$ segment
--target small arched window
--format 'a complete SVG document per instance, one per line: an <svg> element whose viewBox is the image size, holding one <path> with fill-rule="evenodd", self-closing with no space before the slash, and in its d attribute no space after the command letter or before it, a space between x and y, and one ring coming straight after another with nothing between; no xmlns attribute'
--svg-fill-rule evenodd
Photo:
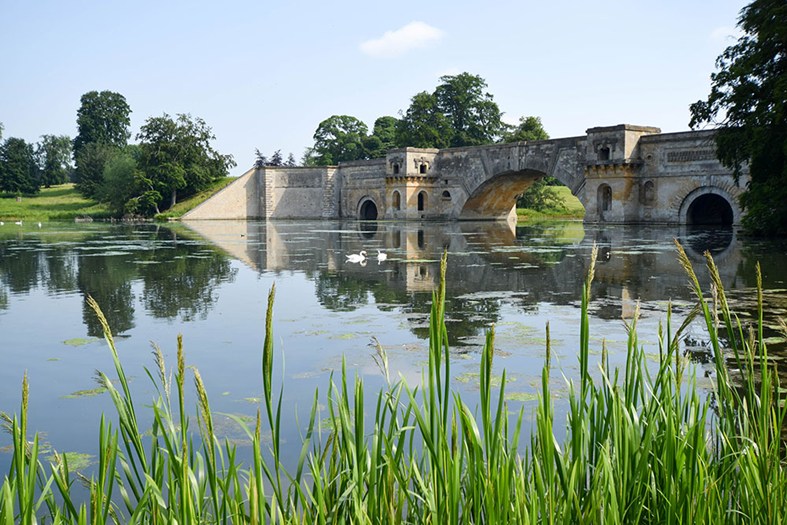
<svg viewBox="0 0 787 525"><path fill-rule="evenodd" d="M451 200L451 196L450 192L446 190L442 192L442 199L445 201L449 201Z"/></svg>
<svg viewBox="0 0 787 525"><path fill-rule="evenodd" d="M392 205L393 209L397 211L401 209L401 196L398 190L394 190L392 196Z"/></svg>
<svg viewBox="0 0 787 525"><path fill-rule="evenodd" d="M610 159L610 149L608 146L604 146L599 149L598 157L600 161L609 161Z"/></svg>
<svg viewBox="0 0 787 525"><path fill-rule="evenodd" d="M427 172L427 164L425 163L421 163L419 167L419 170L420 174L426 174Z"/></svg>
<svg viewBox="0 0 787 525"><path fill-rule="evenodd" d="M393 174L399 174L400 170L400 166L399 163L393 163L393 167L392 165L393 170Z"/></svg>
<svg viewBox="0 0 787 525"><path fill-rule="evenodd" d="M423 211L426 209L427 201L427 195L425 191L421 191L418 195L417 200L417 210L419 211Z"/></svg>
<svg viewBox="0 0 787 525"><path fill-rule="evenodd" d="M608 211L611 209L612 199L612 191L610 186L606 184L601 184L598 189L598 194L597 198L598 202L598 208L600 212Z"/></svg>

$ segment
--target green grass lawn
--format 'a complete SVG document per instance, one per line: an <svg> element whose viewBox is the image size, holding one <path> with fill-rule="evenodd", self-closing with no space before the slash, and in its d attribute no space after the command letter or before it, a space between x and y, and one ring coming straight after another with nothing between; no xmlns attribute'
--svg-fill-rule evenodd
<svg viewBox="0 0 787 525"><path fill-rule="evenodd" d="M32 196L23 196L18 201L16 195L0 194L0 220L8 222L13 221L72 221L78 217L90 217L94 219L107 219L111 217L106 205L84 197L77 192L72 183L46 188L42 188L39 194ZM180 217L230 183L236 179L227 177L214 182L208 189L178 203L172 208L157 216L156 219L163 220Z"/></svg>
<svg viewBox="0 0 787 525"><path fill-rule="evenodd" d="M557 219L582 219L585 214L585 210L582 204L576 196L572 195L570 189L565 186L551 186L550 190L556 192L562 201L562 206L548 210L538 211L526 208L517 208L518 221L523 222Z"/></svg>
<svg viewBox="0 0 787 525"><path fill-rule="evenodd" d="M109 216L106 206L97 202L83 197L74 189L74 185L70 183L46 188L42 188L39 194L32 196L23 196L18 201L15 195L0 195L0 220L9 221L72 221L77 217L107 218Z"/></svg>

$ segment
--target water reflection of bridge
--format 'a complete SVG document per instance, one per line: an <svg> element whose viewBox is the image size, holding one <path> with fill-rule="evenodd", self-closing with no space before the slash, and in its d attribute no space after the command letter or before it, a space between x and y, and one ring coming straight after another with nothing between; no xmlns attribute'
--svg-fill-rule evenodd
<svg viewBox="0 0 787 525"><path fill-rule="evenodd" d="M311 274L341 275L370 287L383 285L406 295L434 290L439 276L439 259L445 249L449 252L449 298L480 291L517 294L517 302L532 305L542 301L558 304L578 302L583 277L587 271L590 247L596 242L600 250L593 296L607 299L597 314L608 319L626 316L635 301L691 300L685 272L677 262L673 238L678 238L696 264L701 279L708 283L702 252L709 248L714 253L724 284L730 288L753 286L752 276L739 275L741 255L733 230L696 230L668 228L618 227L591 228L580 223L563 223L559 226L514 228L498 223L451 222L436 224L353 222L200 221L187 224L196 232L260 272L301 271ZM369 257L366 266L346 262L346 254L367 250ZM375 257L378 249L386 252L390 258L379 266Z"/></svg>

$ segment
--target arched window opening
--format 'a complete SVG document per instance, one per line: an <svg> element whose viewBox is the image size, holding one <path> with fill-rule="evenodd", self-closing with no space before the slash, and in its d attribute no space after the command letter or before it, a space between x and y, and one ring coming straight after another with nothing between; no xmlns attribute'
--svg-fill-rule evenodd
<svg viewBox="0 0 787 525"><path fill-rule="evenodd" d="M609 161L610 159L610 149L608 146L604 146L599 149L598 157L600 161Z"/></svg>
<svg viewBox="0 0 787 525"><path fill-rule="evenodd" d="M446 190L442 192L442 199L445 201L451 201L451 197L452 199L450 192Z"/></svg>
<svg viewBox="0 0 787 525"><path fill-rule="evenodd" d="M427 195L425 191L421 191L418 195L417 200L417 210L419 211L423 211L426 209L427 201Z"/></svg>
<svg viewBox="0 0 787 525"><path fill-rule="evenodd" d="M400 167L399 163L393 163L393 167L392 165L393 170L393 174L395 174L395 175L400 173Z"/></svg>
<svg viewBox="0 0 787 525"><path fill-rule="evenodd" d="M401 209L401 196L399 192L400 191L394 190L393 194L392 195L392 205L393 209L397 211Z"/></svg>
<svg viewBox="0 0 787 525"><path fill-rule="evenodd" d="M427 172L427 164L425 163L421 163L419 167L419 170L420 174L426 174Z"/></svg>
<svg viewBox="0 0 787 525"><path fill-rule="evenodd" d="M612 191L610 185L602 184L598 189L598 196L597 196L599 212L605 212L610 210L612 206Z"/></svg>

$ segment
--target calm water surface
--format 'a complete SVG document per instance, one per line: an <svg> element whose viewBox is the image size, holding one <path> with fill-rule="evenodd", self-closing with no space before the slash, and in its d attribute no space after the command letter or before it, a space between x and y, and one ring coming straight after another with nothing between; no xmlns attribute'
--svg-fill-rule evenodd
<svg viewBox="0 0 787 525"><path fill-rule="evenodd" d="M512 381L507 386L512 404L524 404L526 415L534 408L544 354L544 327L549 321L557 366L552 380L557 404L566 393L565 378L575 376L580 291L594 242L600 247L592 305L591 337L598 354L605 339L612 363L624 362L626 341L624 319L630 319L640 302L640 341L655 361L658 351L656 334L671 299L679 324L692 302L686 278L676 260L673 238L680 240L700 268L703 250L712 251L731 296L744 316L752 311L755 262L761 261L769 321L768 337L775 349L783 351L783 342L774 328L787 311L787 245L781 241L753 241L738 237L734 231L631 227L598 227L569 222L511 229L503 225L467 223L244 222L222 221L169 226L149 225L46 224L41 228L0 226L0 412L17 413L23 374L29 374L31 429L40 431L50 451L94 453L100 412L113 414L109 396L95 392L95 369L116 375L97 320L84 301L88 293L100 303L116 335L120 355L145 418L154 391L143 367L154 368L150 342L160 345L170 364L174 364L177 334L183 334L187 363L200 369L215 411L253 418L261 392L260 363L267 293L275 282L277 290L274 325L277 378L284 382L286 414L306 419L315 388L324 395L331 373L340 371L342 360L375 391L385 383L373 357L372 337L376 336L388 352L393 375L416 384L427 361L427 324L432 292L439 277L439 254L449 250L447 306L455 385L469 396L477 391L479 352L486 329L496 325L496 369L505 367ZM688 331L683 348L707 374L702 326L694 325ZM229 417L219 417L220 433L244 447L243 433ZM8 435L2 434L0 446L0 473L9 467ZM370 258L365 266L348 262L345 255L366 249ZM290 419L288 441L297 448L297 427ZM377 263L377 250L387 253L387 260Z"/></svg>

